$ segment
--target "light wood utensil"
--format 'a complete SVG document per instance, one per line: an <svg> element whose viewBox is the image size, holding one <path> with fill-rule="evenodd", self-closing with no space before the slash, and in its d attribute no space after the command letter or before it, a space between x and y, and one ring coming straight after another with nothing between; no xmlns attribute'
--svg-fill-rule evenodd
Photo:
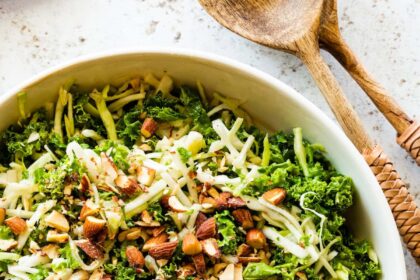
<svg viewBox="0 0 420 280"><path fill-rule="evenodd" d="M398 135L397 141L403 148L407 150L420 166L420 123L412 120L386 91L383 87L372 78L344 40L339 29L337 11L337 0L325 0L319 32L319 40L321 47L325 49L333 55L343 66L366 93L391 124L396 130Z"/></svg>
<svg viewBox="0 0 420 280"><path fill-rule="evenodd" d="M418 264L420 264L420 212L408 191L405 184L395 170L392 163L383 152L382 148L374 144L364 129L360 120L342 91L338 83L320 54L318 42L320 23L324 1L318 0L199 0L203 7L221 24L236 33L255 42L296 55L303 61L326 99L344 131L363 155L377 179L389 203L401 235Z"/></svg>

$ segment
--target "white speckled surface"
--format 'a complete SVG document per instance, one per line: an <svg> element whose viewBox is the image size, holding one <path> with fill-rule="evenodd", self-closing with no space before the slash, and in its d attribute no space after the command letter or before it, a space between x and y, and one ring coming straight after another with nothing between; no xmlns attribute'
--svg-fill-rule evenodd
<svg viewBox="0 0 420 280"><path fill-rule="evenodd" d="M221 27L204 12L195 0L127 0L123 1L87 0L0 0L0 94L35 74L49 67L78 56L108 49L141 46L172 46L192 48L221 54L254 66L278 78L292 86L325 111L332 117L329 109L304 67L296 58L249 42ZM420 0L340 0L339 5L339 14L342 31L349 44L371 72L398 101L410 116L419 117L420 101L420 31ZM395 131L370 103L358 87L330 56L323 53L365 124L371 136L381 144L394 161L396 167L405 181L410 183L410 190L416 197L416 201L420 204L420 170L411 159L395 142ZM410 256L406 254L408 279L415 280L420 279L420 269Z"/></svg>

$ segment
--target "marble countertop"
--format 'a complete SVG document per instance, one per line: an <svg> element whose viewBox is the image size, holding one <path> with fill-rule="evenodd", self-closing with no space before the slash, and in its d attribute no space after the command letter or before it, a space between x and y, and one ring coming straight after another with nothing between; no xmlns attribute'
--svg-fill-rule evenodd
<svg viewBox="0 0 420 280"><path fill-rule="evenodd" d="M295 57L254 44L224 29L208 16L195 0L68 0L0 0L0 94L37 73L48 68L81 55L117 48L130 48L138 46L171 46L191 48L221 54L256 67L291 85L333 118L332 113L302 63ZM401 0L397 1L379 0L340 0L339 5L339 15L342 32L349 44L371 72L395 98L411 117L419 117L420 101L420 0ZM395 132L347 73L327 54L323 54L352 103L361 117L372 138L381 143L385 150L394 161L396 167L405 181L409 183L410 190L420 204L420 170L413 161L395 142ZM420 269L405 250L408 276L410 280L419 279Z"/></svg>

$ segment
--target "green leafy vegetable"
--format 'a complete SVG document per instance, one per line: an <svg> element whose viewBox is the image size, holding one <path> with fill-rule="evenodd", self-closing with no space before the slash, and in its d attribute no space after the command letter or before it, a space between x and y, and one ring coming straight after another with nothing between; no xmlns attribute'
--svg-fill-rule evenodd
<svg viewBox="0 0 420 280"><path fill-rule="evenodd" d="M233 254L236 252L237 246L243 238L242 234L237 231L237 227L235 225L234 220L228 210L225 210L219 213L214 216L216 220L218 231L222 238L217 241L221 249L224 254Z"/></svg>
<svg viewBox="0 0 420 280"><path fill-rule="evenodd" d="M181 158L181 159L184 163L188 162L188 161L191 156L191 152L190 152L186 149L182 147L178 147L180 148L177 148L177 152L178 152Z"/></svg>

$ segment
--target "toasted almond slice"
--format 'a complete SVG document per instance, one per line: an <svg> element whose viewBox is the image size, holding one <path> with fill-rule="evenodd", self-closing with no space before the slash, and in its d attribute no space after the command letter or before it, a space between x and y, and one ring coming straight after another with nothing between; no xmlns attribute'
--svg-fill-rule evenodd
<svg viewBox="0 0 420 280"><path fill-rule="evenodd" d="M70 236L66 233L58 233L55 231L52 230L48 231L46 239L49 242L60 243L64 243L68 241L69 237Z"/></svg>
<svg viewBox="0 0 420 280"><path fill-rule="evenodd" d="M243 228L243 229L247 230L252 228L254 227L254 223L250 212L248 209L237 209L233 211L232 214L234 216L235 220L239 222Z"/></svg>
<svg viewBox="0 0 420 280"><path fill-rule="evenodd" d="M152 221L151 223L146 223L143 221L136 221L135 224L140 226L143 227L151 228L160 227L161 225L160 223L156 221Z"/></svg>
<svg viewBox="0 0 420 280"><path fill-rule="evenodd" d="M233 280L235 277L235 269L234 264L228 264L223 272L220 274L219 279L220 280Z"/></svg>
<svg viewBox="0 0 420 280"><path fill-rule="evenodd" d="M86 193L91 191L92 190L90 180L87 174L83 174L80 183L79 188L82 193Z"/></svg>
<svg viewBox="0 0 420 280"><path fill-rule="evenodd" d="M26 221L19 217L15 216L5 220L4 223L11 229L14 234L18 235L25 231L27 228L27 226Z"/></svg>
<svg viewBox="0 0 420 280"><path fill-rule="evenodd" d="M18 242L16 240L12 239L8 239L6 240L0 239L0 251L6 251L6 252L15 248L18 244Z"/></svg>
<svg viewBox="0 0 420 280"><path fill-rule="evenodd" d="M156 121L155 121L151 118L146 118L143 123L142 127L141 128L141 133L144 137L148 138L152 136L157 129L158 125Z"/></svg>
<svg viewBox="0 0 420 280"><path fill-rule="evenodd" d="M263 260L259 257L238 257L239 262L242 263L246 263L244 264L251 262L260 262Z"/></svg>
<svg viewBox="0 0 420 280"><path fill-rule="evenodd" d="M83 221L85 220L87 216L93 216L99 213L99 207L95 205L91 199L89 199L85 201L82 207L79 217L79 219Z"/></svg>
<svg viewBox="0 0 420 280"><path fill-rule="evenodd" d="M203 254L197 254L199 255L192 256L193 262L195 267L198 274L203 275L205 274L206 270L206 266L204 256Z"/></svg>
<svg viewBox="0 0 420 280"><path fill-rule="evenodd" d="M164 243L168 239L168 235L165 233L163 233L158 236L154 237L153 237L147 240L143 246L142 251L148 251L155 246Z"/></svg>
<svg viewBox="0 0 420 280"><path fill-rule="evenodd" d="M201 244L193 233L187 233L184 237L182 243L182 251L187 255L195 255L201 253L202 249L202 248Z"/></svg>
<svg viewBox="0 0 420 280"><path fill-rule="evenodd" d="M59 257L60 253L59 251L60 247L58 245L54 244L49 244L43 247L42 246L41 252L46 255L52 260Z"/></svg>
<svg viewBox="0 0 420 280"><path fill-rule="evenodd" d="M153 237L155 237L159 235L164 232L165 232L166 228L165 226L161 226L159 227L153 228L151 232Z"/></svg>
<svg viewBox="0 0 420 280"><path fill-rule="evenodd" d="M146 186L150 186L155 178L156 170L153 169L145 166L139 166L136 170L137 175L137 179L139 183Z"/></svg>
<svg viewBox="0 0 420 280"><path fill-rule="evenodd" d="M86 238L90 238L94 236L98 233L105 227L106 223L106 221L105 220L96 218L92 216L88 216L85 221L83 225L83 233Z"/></svg>
<svg viewBox="0 0 420 280"><path fill-rule="evenodd" d="M189 276L192 276L196 274L196 272L195 268L193 264L185 264L187 265L183 265L180 270L179 270L177 274L179 280L180 279L185 279Z"/></svg>
<svg viewBox="0 0 420 280"><path fill-rule="evenodd" d="M182 204L178 199L176 196L170 196L168 200L168 203L169 207L172 211L179 212L185 212L189 210L189 209Z"/></svg>
<svg viewBox="0 0 420 280"><path fill-rule="evenodd" d="M149 253L149 255L158 260L161 259L168 259L172 256L175 251L177 247L178 243L177 241L172 241L174 242L167 242L155 245L154 247L150 248Z"/></svg>
<svg viewBox="0 0 420 280"><path fill-rule="evenodd" d="M203 250L209 257L216 258L220 258L221 254L219 247L215 238L210 238L202 241L201 242L203 248Z"/></svg>
<svg viewBox="0 0 420 280"><path fill-rule="evenodd" d="M118 172L118 176L114 181L117 186L121 191L123 193L129 196L130 196L136 193L141 189L139 185L134 179L130 178L121 171Z"/></svg>
<svg viewBox="0 0 420 280"><path fill-rule="evenodd" d="M281 203L286 197L287 192L286 191L284 188L274 188L264 193L262 196L265 200L274 205L277 205Z"/></svg>
<svg viewBox="0 0 420 280"><path fill-rule="evenodd" d="M88 239L82 239L84 240L79 240L75 241L75 244L89 256L90 258L95 259L101 259L105 256L104 255L101 249L91 241Z"/></svg>
<svg viewBox="0 0 420 280"><path fill-rule="evenodd" d="M88 272L83 270L79 270L75 272L70 276L71 277L67 280L89 280L90 276Z"/></svg>
<svg viewBox="0 0 420 280"><path fill-rule="evenodd" d="M215 236L216 234L216 221L214 217L212 217L203 222L197 230L196 234L197 238L201 240L211 238Z"/></svg>
<svg viewBox="0 0 420 280"><path fill-rule="evenodd" d="M128 241L136 240L142 236L142 232L141 228L136 228L138 227L130 229L130 232L128 232L125 239Z"/></svg>
<svg viewBox="0 0 420 280"><path fill-rule="evenodd" d="M6 209L4 208L0 208L0 225L2 225L4 223L6 215Z"/></svg>
<svg viewBox="0 0 420 280"><path fill-rule="evenodd" d="M237 250L237 255L238 257L242 257L247 256L252 253L253 250L252 247L244 243L240 245Z"/></svg>
<svg viewBox="0 0 420 280"><path fill-rule="evenodd" d="M114 162L106 153L102 152L101 153L100 155L101 159L101 165L102 171L106 177L109 177L113 182L118 175L118 169Z"/></svg>
<svg viewBox="0 0 420 280"><path fill-rule="evenodd" d="M143 210L141 213L141 217L142 221L148 224L152 223L153 219L149 212L147 210Z"/></svg>
<svg viewBox="0 0 420 280"><path fill-rule="evenodd" d="M64 215L54 210L53 212L48 215L45 219L45 221L47 225L56 229L63 232L68 232L70 228L69 224L67 220Z"/></svg>
<svg viewBox="0 0 420 280"><path fill-rule="evenodd" d="M261 230L255 228L248 231L246 237L246 243L252 247L258 249L259 249L263 248L266 244L266 238L264 234Z"/></svg>

